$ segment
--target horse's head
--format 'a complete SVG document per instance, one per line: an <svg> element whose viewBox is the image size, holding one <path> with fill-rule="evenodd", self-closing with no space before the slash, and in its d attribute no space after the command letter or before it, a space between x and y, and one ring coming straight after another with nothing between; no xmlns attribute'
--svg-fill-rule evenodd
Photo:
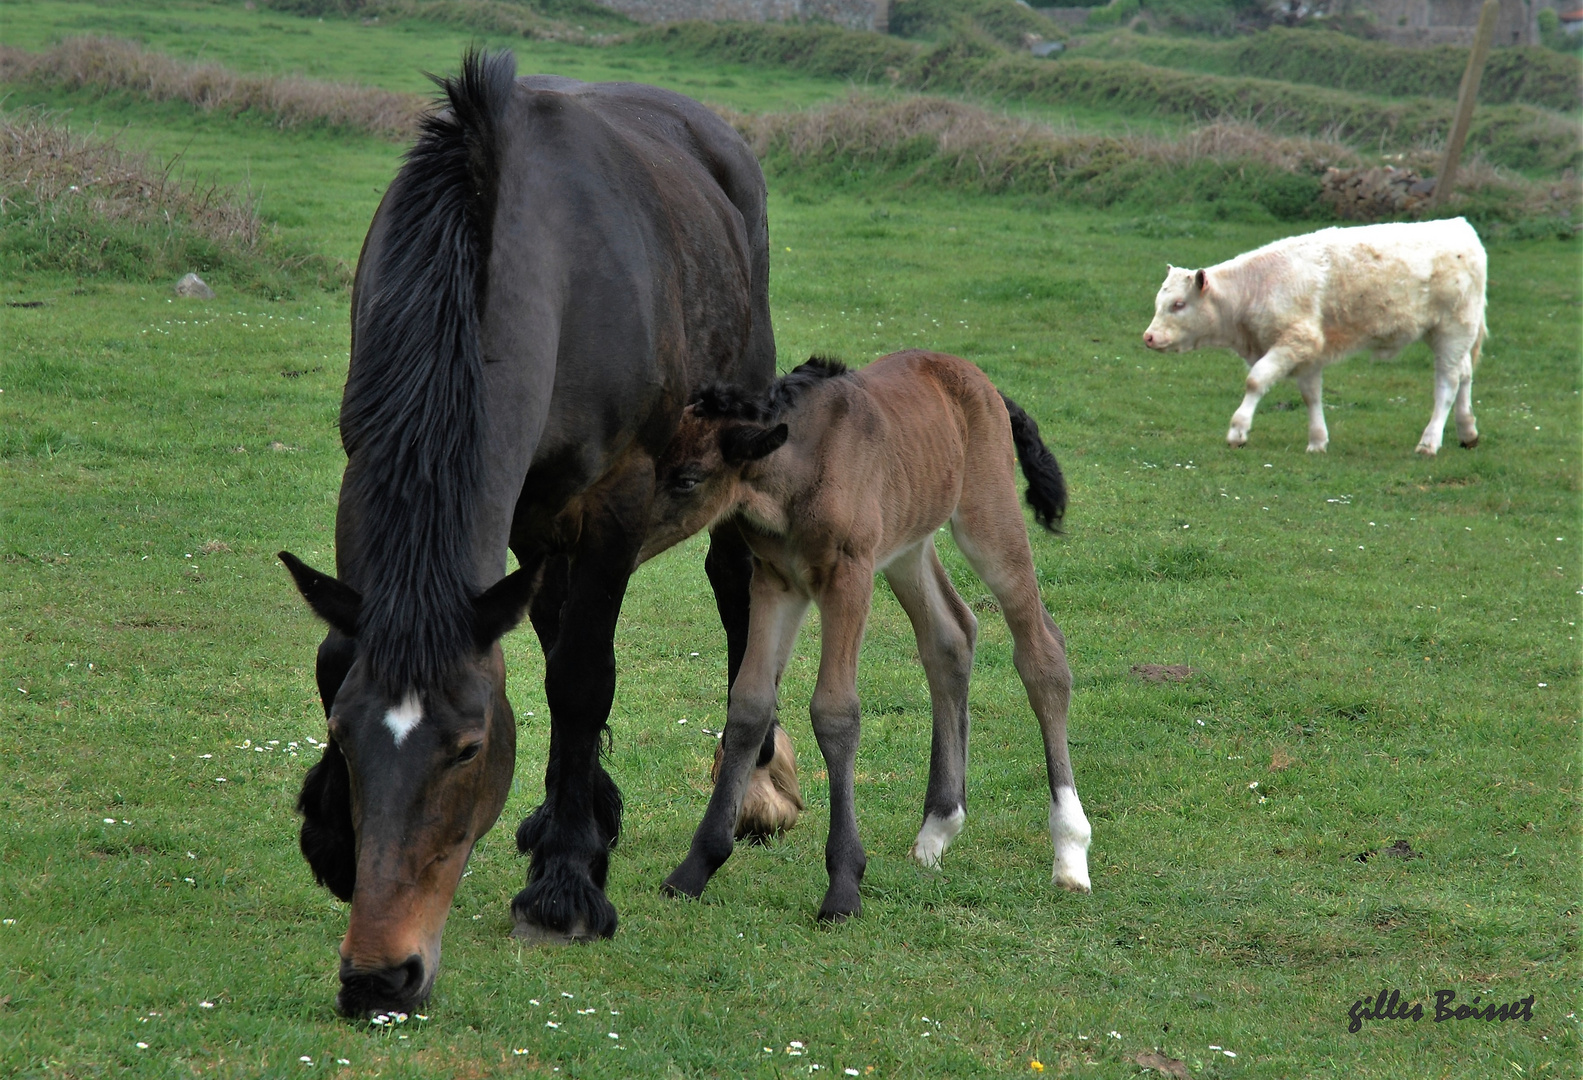
<svg viewBox="0 0 1583 1080"><path fill-rule="evenodd" d="M641 562L706 528L731 511L741 499L741 481L745 469L783 445L789 436L786 423L770 425L717 414L704 403L689 404L673 437L656 462L655 488Z"/></svg>
<svg viewBox="0 0 1583 1080"><path fill-rule="evenodd" d="M299 799L302 851L319 882L352 905L349 926L339 950L342 987L336 1006L348 1016L412 1010L427 998L439 967L442 927L474 842L494 824L509 792L515 757L515 720L505 693L504 662L498 639L518 621L531 595L532 581L520 570L474 600L474 652L453 665L434 686L391 693L355 649L362 599L355 589L280 553L311 609L332 626L331 638L320 651L320 685L329 717L329 738L322 760L308 772Z"/></svg>

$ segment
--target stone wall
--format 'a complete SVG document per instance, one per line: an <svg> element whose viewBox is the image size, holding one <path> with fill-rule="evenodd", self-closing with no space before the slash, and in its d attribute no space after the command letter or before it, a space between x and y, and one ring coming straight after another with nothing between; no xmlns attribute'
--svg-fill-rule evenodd
<svg viewBox="0 0 1583 1080"><path fill-rule="evenodd" d="M599 4L641 22L660 23L694 20L715 21L789 21L817 19L854 29L886 31L889 0L596 0Z"/></svg>
<svg viewBox="0 0 1583 1080"><path fill-rule="evenodd" d="M1453 44L1471 46L1483 0L1360 0L1355 9L1372 13L1384 39L1394 44L1415 45ZM1539 9L1556 6L1556 0L1502 0L1493 45L1538 44L1537 17Z"/></svg>

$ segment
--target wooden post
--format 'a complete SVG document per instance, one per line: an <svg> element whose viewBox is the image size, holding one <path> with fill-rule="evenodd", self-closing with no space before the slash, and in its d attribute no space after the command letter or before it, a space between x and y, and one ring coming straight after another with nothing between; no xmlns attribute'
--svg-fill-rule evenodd
<svg viewBox="0 0 1583 1080"><path fill-rule="evenodd" d="M1477 93L1492 42L1499 10L1499 0L1484 0L1467 66L1461 82L1455 116L1445 153L1430 202L1430 210L1440 208L1449 197L1454 185L1455 175L1469 130Z"/></svg>

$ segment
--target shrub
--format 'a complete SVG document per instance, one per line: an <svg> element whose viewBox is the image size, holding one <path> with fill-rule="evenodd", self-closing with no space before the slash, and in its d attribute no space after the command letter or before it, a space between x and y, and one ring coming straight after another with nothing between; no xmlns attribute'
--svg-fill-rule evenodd
<svg viewBox="0 0 1583 1080"><path fill-rule="evenodd" d="M936 40L970 29L986 35L1004 46L1020 49L1028 37L1063 41L1067 36L1064 30L1050 18L1014 0L896 0L889 10L889 33L902 37Z"/></svg>
<svg viewBox="0 0 1583 1080"><path fill-rule="evenodd" d="M262 224L246 192L184 182L142 156L121 152L112 141L73 134L61 121L36 109L0 113L0 260L16 271L54 270L83 275L102 274L136 280L171 280L188 271L217 276L236 288L278 296L298 285L338 288L349 280L345 266L314 254L290 250L280 245Z"/></svg>

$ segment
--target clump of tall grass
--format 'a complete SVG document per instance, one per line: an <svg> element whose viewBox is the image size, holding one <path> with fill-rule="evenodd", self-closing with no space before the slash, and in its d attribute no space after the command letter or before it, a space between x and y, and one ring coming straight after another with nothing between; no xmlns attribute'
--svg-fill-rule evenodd
<svg viewBox="0 0 1583 1080"><path fill-rule="evenodd" d="M1275 134L1245 121L1224 119L1197 127L1177 137L1066 133L1033 121L1008 117L952 100L922 95L895 99L854 94L844 101L808 111L750 116L726 114L770 170L785 179L805 178L836 185L881 182L1048 196L1092 206L1125 206L1154 211L1184 206L1216 216L1270 216L1282 220L1328 219L1331 215L1319 199L1325 169L1356 167L1366 162L1357 150L1332 140ZM1491 220L1511 220L1529 213L1566 216L1576 212L1576 184L1538 185L1473 159L1464 166L1451 210ZM1421 169L1433 153L1424 149L1405 163Z"/></svg>
<svg viewBox="0 0 1583 1080"><path fill-rule="evenodd" d="M74 89L83 88L104 93L127 93L157 101L184 101L203 111L257 115L284 129L319 123L400 139L410 136L428 101L420 96L355 85L302 78L240 74L216 64L185 62L127 41L97 37L77 37L38 54L0 45L0 81L36 83Z"/></svg>
<svg viewBox="0 0 1583 1080"><path fill-rule="evenodd" d="M41 110L0 111L0 261L17 271L52 270L84 275L105 274L135 280L169 280L190 271L216 276L235 287L277 295L300 283L332 288L347 281L346 267L315 254L287 250L276 241L247 191L186 181L168 166L161 167L144 155L124 152L112 140L73 132L59 118Z"/></svg>
<svg viewBox="0 0 1583 1080"><path fill-rule="evenodd" d="M1129 61L1074 58L1051 61L1006 51L981 34L959 34L933 47L840 28L683 23L638 32L633 39L658 43L673 51L744 63L770 63L862 82L886 80L898 88L1087 107L1140 116L1174 116L1195 120L1234 115L1281 134L1341 138L1355 145L1402 151L1444 135L1451 125L1452 102L1425 98L1391 101L1333 89L1272 80L1200 74ZM1479 108L1467 146L1506 167L1556 174L1583 166L1580 125L1566 116L1522 103Z"/></svg>
<svg viewBox="0 0 1583 1080"><path fill-rule="evenodd" d="M1157 66L1229 76L1251 76L1383 96L1456 98L1468 58L1469 48L1451 45L1417 48L1364 40L1325 30L1295 30L1278 27L1223 42L1118 33L1095 39L1078 50L1081 56L1108 59L1130 59ZM1480 83L1479 100L1486 104L1525 103L1562 112L1574 112L1583 106L1583 65L1578 58L1536 46L1511 46L1491 51Z"/></svg>

